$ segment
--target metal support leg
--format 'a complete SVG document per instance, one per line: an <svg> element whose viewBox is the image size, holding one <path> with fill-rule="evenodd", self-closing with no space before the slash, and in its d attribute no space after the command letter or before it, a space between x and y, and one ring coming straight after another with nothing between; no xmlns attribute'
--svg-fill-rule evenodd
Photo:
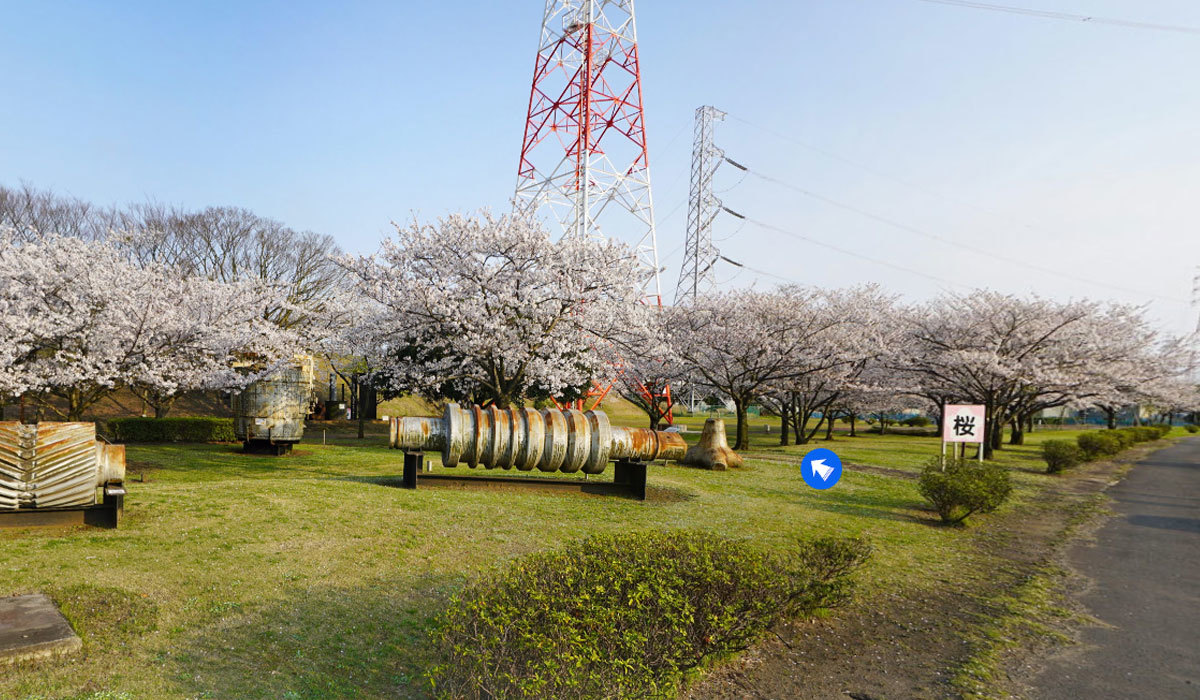
<svg viewBox="0 0 1200 700"><path fill-rule="evenodd" d="M403 476L403 488L417 489L417 475L422 466L424 458L422 451L404 451Z"/></svg>
<svg viewBox="0 0 1200 700"><path fill-rule="evenodd" d="M644 462L619 460L614 463L614 484L626 486L631 494L639 500L646 500L647 464Z"/></svg>

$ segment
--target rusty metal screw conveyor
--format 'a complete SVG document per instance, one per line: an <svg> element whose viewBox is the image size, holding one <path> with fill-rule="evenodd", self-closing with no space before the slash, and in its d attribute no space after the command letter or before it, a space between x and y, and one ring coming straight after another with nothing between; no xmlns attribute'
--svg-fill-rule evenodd
<svg viewBox="0 0 1200 700"><path fill-rule="evenodd" d="M525 471L602 474L610 461L615 462L613 491L630 493L644 500L647 463L659 459L682 459L687 449L685 441L676 433L611 425L606 413L595 411L545 409L480 407L463 408L451 402L441 417L395 417L390 419L389 443L392 448L405 450L404 486L416 488L424 451L440 451L444 467L455 467L462 462L473 468L478 466ZM426 475L420 479L452 480L459 482L520 483L532 486L581 488L577 480L526 479L518 481L510 478L489 480L479 478Z"/></svg>

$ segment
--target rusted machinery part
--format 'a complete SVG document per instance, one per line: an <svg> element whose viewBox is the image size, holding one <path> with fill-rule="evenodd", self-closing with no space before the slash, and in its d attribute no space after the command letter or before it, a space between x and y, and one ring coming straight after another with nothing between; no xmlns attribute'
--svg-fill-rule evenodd
<svg viewBox="0 0 1200 700"><path fill-rule="evenodd" d="M303 363L296 367L285 367L270 375L251 383L233 397L234 423L235 438L243 442L263 440L273 443L287 443L298 442L302 439L305 427L305 418L309 412L313 390L312 366Z"/></svg>
<svg viewBox="0 0 1200 700"><path fill-rule="evenodd" d="M96 445L97 473L97 485L101 486L106 484L124 482L126 467L126 454L124 445L115 445L97 441Z"/></svg>
<svg viewBox="0 0 1200 700"><path fill-rule="evenodd" d="M728 468L742 467L743 462L742 457L729 448L726 436L725 423L719 418L708 418L705 423L699 442L687 450L685 457L680 461L684 464L722 472Z"/></svg>
<svg viewBox="0 0 1200 700"><path fill-rule="evenodd" d="M123 446L109 445L96 441L95 423L71 422L45 422L30 424L11 421L0 423L0 508L13 509L28 507L57 507L91 505L96 503L96 488L122 482L125 474L125 455Z"/></svg>
<svg viewBox="0 0 1200 700"><path fill-rule="evenodd" d="M686 444L678 434L612 425L604 412L570 410L517 408L499 409L494 406L463 408L451 402L442 417L399 417L390 419L390 444L393 448L441 451L444 465L452 467L462 462L471 467L497 468L554 472L600 474L610 460L651 461L657 459L681 459L686 451Z"/></svg>

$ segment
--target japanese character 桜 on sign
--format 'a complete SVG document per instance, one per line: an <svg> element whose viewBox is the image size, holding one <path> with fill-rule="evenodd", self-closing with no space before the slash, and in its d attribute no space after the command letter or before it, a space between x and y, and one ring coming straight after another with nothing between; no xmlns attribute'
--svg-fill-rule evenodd
<svg viewBox="0 0 1200 700"><path fill-rule="evenodd" d="M980 443L984 442L985 407L981 405L946 405L944 414L943 433L943 441L957 443Z"/></svg>

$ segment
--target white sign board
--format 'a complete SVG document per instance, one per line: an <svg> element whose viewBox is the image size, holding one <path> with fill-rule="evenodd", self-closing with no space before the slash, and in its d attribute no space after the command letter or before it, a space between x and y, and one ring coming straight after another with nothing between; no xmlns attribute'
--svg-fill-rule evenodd
<svg viewBox="0 0 1200 700"><path fill-rule="evenodd" d="M953 443L984 443L985 407L981 405L946 405L943 422L943 441Z"/></svg>

